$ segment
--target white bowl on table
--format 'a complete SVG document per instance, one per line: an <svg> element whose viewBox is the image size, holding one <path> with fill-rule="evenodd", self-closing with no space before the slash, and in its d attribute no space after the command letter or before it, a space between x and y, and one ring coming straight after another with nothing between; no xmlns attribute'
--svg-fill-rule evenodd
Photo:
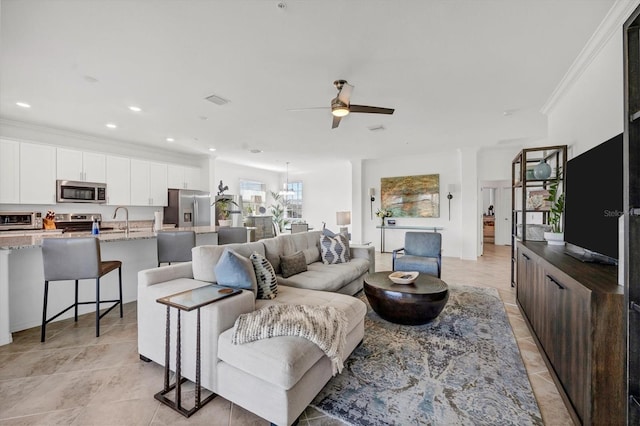
<svg viewBox="0 0 640 426"><path fill-rule="evenodd" d="M414 282L420 273L416 271L397 271L389 274L389 279L393 282L397 284L410 284Z"/></svg>

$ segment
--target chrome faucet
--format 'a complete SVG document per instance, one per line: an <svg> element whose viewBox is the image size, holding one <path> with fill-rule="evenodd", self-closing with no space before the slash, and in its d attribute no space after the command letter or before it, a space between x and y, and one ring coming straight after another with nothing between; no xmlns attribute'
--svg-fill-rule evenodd
<svg viewBox="0 0 640 426"><path fill-rule="evenodd" d="M124 209L125 213L125 234L128 235L129 233L129 227L128 210L126 207L122 206L117 206L115 210L112 218L115 219L118 211L120 209Z"/></svg>

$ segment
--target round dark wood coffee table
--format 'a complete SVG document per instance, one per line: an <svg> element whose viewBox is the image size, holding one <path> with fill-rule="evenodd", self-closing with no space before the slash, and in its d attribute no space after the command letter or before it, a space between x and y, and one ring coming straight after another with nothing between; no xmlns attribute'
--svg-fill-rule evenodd
<svg viewBox="0 0 640 426"><path fill-rule="evenodd" d="M364 288L365 294L373 310L384 319L391 322L408 325L416 325L428 323L438 316L445 306L449 296L448 285L437 277L421 273L412 284L395 284L388 277L391 271L372 273L366 275L364 279Z"/></svg>

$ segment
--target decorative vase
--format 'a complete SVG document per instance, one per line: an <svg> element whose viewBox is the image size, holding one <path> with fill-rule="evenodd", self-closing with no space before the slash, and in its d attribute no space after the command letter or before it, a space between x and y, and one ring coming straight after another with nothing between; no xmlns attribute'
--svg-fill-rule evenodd
<svg viewBox="0 0 640 426"><path fill-rule="evenodd" d="M218 220L219 224L219 227L230 227L232 224L232 220L228 219L226 220L220 219Z"/></svg>
<svg viewBox="0 0 640 426"><path fill-rule="evenodd" d="M381 226L385 226L385 219L383 216L381 219Z"/></svg>
<svg viewBox="0 0 640 426"><path fill-rule="evenodd" d="M546 179L550 177L551 175L551 166L543 159L534 167L533 171L535 179Z"/></svg>
<svg viewBox="0 0 640 426"><path fill-rule="evenodd" d="M544 232L544 237L546 241L547 239L547 244L552 245L563 245L565 244L564 239L564 234L563 232L559 233L551 232Z"/></svg>

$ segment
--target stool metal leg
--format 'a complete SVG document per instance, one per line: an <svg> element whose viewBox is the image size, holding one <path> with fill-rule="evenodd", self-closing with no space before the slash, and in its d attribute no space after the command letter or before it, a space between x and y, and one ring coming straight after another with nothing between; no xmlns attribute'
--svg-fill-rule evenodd
<svg viewBox="0 0 640 426"><path fill-rule="evenodd" d="M43 302L43 312L41 330L41 342L45 342L46 326L46 317L47 309L48 293L49 281L45 281L44 301Z"/></svg>
<svg viewBox="0 0 640 426"><path fill-rule="evenodd" d="M96 278L96 337L99 337L99 333L100 329L99 325L100 317L100 278Z"/></svg>
<svg viewBox="0 0 640 426"><path fill-rule="evenodd" d="M123 318L123 308L122 289L122 277L121 268L122 267L118 268L119 280L119 291L120 299L119 297L120 309L120 318Z"/></svg>
<svg viewBox="0 0 640 426"><path fill-rule="evenodd" d="M78 320L78 280L75 280L75 300L74 319L76 323Z"/></svg>

